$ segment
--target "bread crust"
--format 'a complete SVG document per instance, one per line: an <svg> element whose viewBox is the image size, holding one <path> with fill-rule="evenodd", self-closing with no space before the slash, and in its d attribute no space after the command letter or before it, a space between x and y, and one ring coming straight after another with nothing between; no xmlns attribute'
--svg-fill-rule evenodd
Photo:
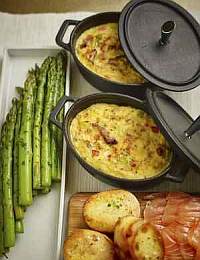
<svg viewBox="0 0 200 260"><path fill-rule="evenodd" d="M119 218L119 219L116 224L114 232L114 244L121 249L124 253L128 252L129 248L128 241L128 237L131 235L130 228L131 225L141 219L135 217L131 215L129 215L124 217Z"/></svg>

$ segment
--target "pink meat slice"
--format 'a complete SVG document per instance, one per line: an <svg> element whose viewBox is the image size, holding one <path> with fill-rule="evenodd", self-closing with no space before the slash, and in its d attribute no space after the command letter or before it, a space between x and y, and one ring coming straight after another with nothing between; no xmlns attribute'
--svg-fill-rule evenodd
<svg viewBox="0 0 200 260"><path fill-rule="evenodd" d="M164 256L165 254L164 260L200 260L200 197L195 196L195 197L185 193L179 192L173 192L167 194L153 197L147 204L144 211L144 219L152 223L158 229L161 234L163 241L165 251Z"/></svg>
<svg viewBox="0 0 200 260"><path fill-rule="evenodd" d="M188 235L188 240L189 244L193 247L200 253L200 219L194 223L193 227L190 228Z"/></svg>
<svg viewBox="0 0 200 260"><path fill-rule="evenodd" d="M159 231L164 227L162 221L162 219L164 211L167 201L166 202L166 197L157 197L151 201L148 202L145 208L144 213L144 219L153 224Z"/></svg>
<svg viewBox="0 0 200 260"><path fill-rule="evenodd" d="M170 193L169 193L166 199L167 201L166 206L164 210L162 221L164 225L167 225L177 220L177 219L180 214L180 208L182 203L184 205L186 202L187 204L188 199L192 197L188 194L180 192L172 192Z"/></svg>
<svg viewBox="0 0 200 260"><path fill-rule="evenodd" d="M175 231L173 229L166 227L161 230L161 234L163 239L164 249L164 260L183 260L183 258L181 254L178 242L176 240L175 235Z"/></svg>

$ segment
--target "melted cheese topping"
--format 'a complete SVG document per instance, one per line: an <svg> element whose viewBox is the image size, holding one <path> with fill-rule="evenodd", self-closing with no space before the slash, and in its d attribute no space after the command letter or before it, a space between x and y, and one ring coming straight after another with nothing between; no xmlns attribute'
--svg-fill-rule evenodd
<svg viewBox="0 0 200 260"><path fill-rule="evenodd" d="M135 71L126 58L124 53L120 45L118 34L118 23L108 23L91 28L83 32L77 40L75 50L76 50L76 54L81 63L90 70L95 73L110 80L126 84L142 83L145 81L139 73Z"/></svg>
<svg viewBox="0 0 200 260"><path fill-rule="evenodd" d="M91 106L77 114L73 120L70 127L70 131L72 142L76 150L83 159L89 164L95 168L100 170L107 174L122 178L141 179L157 175L168 166L171 159L171 152L168 144L151 117L145 112L141 110L126 106L122 106L111 104L98 103Z"/></svg>

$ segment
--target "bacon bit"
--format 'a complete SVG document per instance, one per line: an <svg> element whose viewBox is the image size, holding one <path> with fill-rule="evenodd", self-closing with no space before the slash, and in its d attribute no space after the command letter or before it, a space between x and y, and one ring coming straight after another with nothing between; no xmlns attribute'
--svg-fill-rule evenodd
<svg viewBox="0 0 200 260"><path fill-rule="evenodd" d="M115 138L111 137L110 137L109 133L105 128L98 126L98 128L100 132L100 133L104 139L107 144L117 144L117 140Z"/></svg>
<svg viewBox="0 0 200 260"><path fill-rule="evenodd" d="M131 150L131 145L128 145L125 149L125 150L129 155Z"/></svg>
<svg viewBox="0 0 200 260"><path fill-rule="evenodd" d="M114 58L110 58L108 61L109 64L117 66L119 65L119 60L123 58L124 56L125 55L120 55ZM125 72L123 70L120 72Z"/></svg>
<svg viewBox="0 0 200 260"><path fill-rule="evenodd" d="M116 49L116 45L113 44L109 46L108 49L111 50Z"/></svg>
<svg viewBox="0 0 200 260"><path fill-rule="evenodd" d="M86 46L87 48L87 43L85 42L83 42L80 46L81 49L85 48Z"/></svg>
<svg viewBox="0 0 200 260"><path fill-rule="evenodd" d="M98 124L96 123L92 123L92 127L98 127Z"/></svg>
<svg viewBox="0 0 200 260"><path fill-rule="evenodd" d="M111 158L111 154L110 154L107 156L108 160L112 159Z"/></svg>
<svg viewBox="0 0 200 260"><path fill-rule="evenodd" d="M109 49L110 41L112 38L111 36L110 36L106 38L103 42L100 48L101 51L103 52L107 51L108 47Z"/></svg>
<svg viewBox="0 0 200 260"><path fill-rule="evenodd" d="M115 147L113 147L113 153L116 154L117 154L117 148Z"/></svg>
<svg viewBox="0 0 200 260"><path fill-rule="evenodd" d="M89 53L87 54L87 58L91 61L93 62L95 57L97 53L97 51L98 50L94 49Z"/></svg>
<svg viewBox="0 0 200 260"><path fill-rule="evenodd" d="M147 127L149 127L149 124L147 123L144 125Z"/></svg>
<svg viewBox="0 0 200 260"><path fill-rule="evenodd" d="M104 53L100 53L99 56L99 57L101 60L105 60L105 56Z"/></svg>
<svg viewBox="0 0 200 260"><path fill-rule="evenodd" d="M154 133L159 133L160 131L158 127L156 126L152 126L151 128Z"/></svg>
<svg viewBox="0 0 200 260"><path fill-rule="evenodd" d="M161 156L165 155L164 154L164 150L163 147L158 147L156 150L158 155Z"/></svg>
<svg viewBox="0 0 200 260"><path fill-rule="evenodd" d="M99 155L99 151L95 150L92 150L92 156L95 157L93 156L98 156Z"/></svg>
<svg viewBox="0 0 200 260"><path fill-rule="evenodd" d="M106 26L101 26L97 29L100 31L105 31L106 30Z"/></svg>
<svg viewBox="0 0 200 260"><path fill-rule="evenodd" d="M118 66L118 64L117 60L111 59L109 59L108 62L108 64L115 66Z"/></svg>
<svg viewBox="0 0 200 260"><path fill-rule="evenodd" d="M92 123L93 128L94 127L97 127L100 133L104 140L107 144L117 144L117 140L114 138L110 137L109 133L105 128L100 126L96 123Z"/></svg>
<svg viewBox="0 0 200 260"><path fill-rule="evenodd" d="M87 35L87 37L85 39L86 42L93 40L93 35Z"/></svg>
<svg viewBox="0 0 200 260"><path fill-rule="evenodd" d="M106 50L106 48L105 50L106 45L107 44L103 43L102 44L100 47L101 52L104 54L105 54Z"/></svg>
<svg viewBox="0 0 200 260"><path fill-rule="evenodd" d="M134 167L132 168L136 167L136 164L134 160L132 160L131 163L131 167Z"/></svg>

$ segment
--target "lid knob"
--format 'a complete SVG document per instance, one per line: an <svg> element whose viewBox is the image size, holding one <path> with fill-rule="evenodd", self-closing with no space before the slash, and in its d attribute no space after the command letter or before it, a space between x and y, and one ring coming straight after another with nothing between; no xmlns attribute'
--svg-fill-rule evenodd
<svg viewBox="0 0 200 260"><path fill-rule="evenodd" d="M190 126L185 132L185 136L189 138L190 139L194 133L200 130L200 115Z"/></svg>
<svg viewBox="0 0 200 260"><path fill-rule="evenodd" d="M173 21L168 21L164 23L161 28L161 37L159 41L159 42L161 46L166 45L169 41L169 39L176 26L176 23Z"/></svg>

